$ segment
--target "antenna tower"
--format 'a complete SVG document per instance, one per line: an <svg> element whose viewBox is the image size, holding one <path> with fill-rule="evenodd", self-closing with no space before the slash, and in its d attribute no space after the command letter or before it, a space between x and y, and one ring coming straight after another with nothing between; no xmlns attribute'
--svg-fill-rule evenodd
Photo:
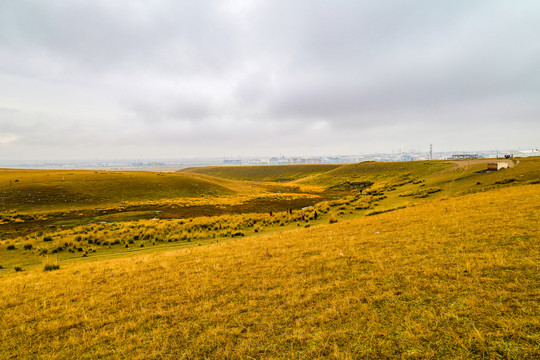
<svg viewBox="0 0 540 360"><path fill-rule="evenodd" d="M430 143L430 148L429 159L432 160L433 160L432 143L431 145Z"/></svg>

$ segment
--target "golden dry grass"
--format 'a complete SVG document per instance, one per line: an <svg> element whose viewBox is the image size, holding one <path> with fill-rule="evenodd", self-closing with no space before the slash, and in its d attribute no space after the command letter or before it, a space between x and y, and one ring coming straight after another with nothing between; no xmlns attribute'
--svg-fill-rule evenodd
<svg viewBox="0 0 540 360"><path fill-rule="evenodd" d="M193 173L204 174L226 179L257 181L273 181L284 182L301 179L311 175L320 174L340 167L342 165L322 164L311 164L309 165L274 165L252 166L215 166L188 168L178 171L181 173Z"/></svg>
<svg viewBox="0 0 540 360"><path fill-rule="evenodd" d="M238 193L230 181L226 186L217 182L188 174L137 172L99 171L35 170L0 169L0 212L13 211L48 211L100 207L109 206L131 201L135 202L192 197L230 195Z"/></svg>
<svg viewBox="0 0 540 360"><path fill-rule="evenodd" d="M160 254L89 264L74 264L53 272L29 272L0 277L0 357L56 359L79 358L340 358L439 358L456 359L489 358L522 359L539 357L540 324L539 301L539 224L540 185L527 185L504 188L446 200L438 200L384 214L349 221Z"/></svg>
<svg viewBox="0 0 540 360"><path fill-rule="evenodd" d="M422 161L400 162L378 162L371 161L359 163L344 165L330 171L304 179L297 181L303 183L326 186L339 184L346 180L349 181L373 181L379 186L385 185L391 183L423 178L427 176L433 175L452 167L452 164L442 161Z"/></svg>

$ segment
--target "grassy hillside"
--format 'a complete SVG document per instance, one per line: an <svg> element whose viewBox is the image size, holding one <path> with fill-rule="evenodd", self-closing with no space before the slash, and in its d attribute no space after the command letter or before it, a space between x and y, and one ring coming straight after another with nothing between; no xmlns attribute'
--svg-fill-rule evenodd
<svg viewBox="0 0 540 360"><path fill-rule="evenodd" d="M0 263L12 271L17 266L26 269L42 265L43 257L53 253L60 262L84 257L99 258L106 256L130 256L137 246L137 253L159 251L230 239L235 234L250 235L281 231L294 227L312 226L327 222L372 215L443 198L522 184L538 183L540 176L540 158L529 158L515 161L518 166L497 172L484 172L488 160L440 162L370 163L347 165L325 173L316 173L300 180L286 183L241 181L218 178L201 174L169 174L151 173L15 171L4 173L4 179L16 178L3 189L11 196L11 203L4 201L10 210L0 213ZM60 187L53 198L35 192L42 186ZM86 201L68 196L71 194L100 195ZM364 182L371 185L361 193L357 185ZM180 224L174 219L191 219L186 223ZM287 214L286 209L292 209L294 214ZM303 212L306 221L299 221ZM20 191L29 186L28 192ZM275 215L268 217L269 211Z"/></svg>
<svg viewBox="0 0 540 360"><path fill-rule="evenodd" d="M463 195L472 192L485 191L503 186L537 183L540 179L540 157L508 160L487 159L456 161L423 161L386 163L368 162L346 165L330 171L300 180L294 183L316 185L330 189L352 190L353 184L372 183L367 192L376 192L389 198L383 201L388 204L399 205L417 203L429 196L429 199ZM498 171L486 171L487 163L495 161L504 161L509 162L511 168Z"/></svg>
<svg viewBox="0 0 540 360"><path fill-rule="evenodd" d="M288 208L298 209L312 205L321 198L316 187L311 186L268 183L254 183L223 179L201 174L186 174L138 172L90 171L13 170L0 170L0 242L11 241L36 244L36 238L42 238L44 233L57 233L60 228L100 223L116 223L158 218L165 219L191 218L195 217L250 213L267 213L271 211L284 211ZM30 258L23 263L33 263ZM0 260L4 259L0 251Z"/></svg>
<svg viewBox="0 0 540 360"><path fill-rule="evenodd" d="M342 165L286 165L264 166L220 166L200 167L183 169L178 172L183 173L193 173L204 174L227 179L257 181L270 181L287 182L303 178L315 174L323 173L340 167Z"/></svg>
<svg viewBox="0 0 540 360"><path fill-rule="evenodd" d="M483 161L473 162L469 165L467 161L455 161L456 166L443 173L431 177L426 180L432 186L443 186L445 189L444 195L460 195L477 191L482 191L510 184L521 184L534 183L540 181L540 158L536 157L511 160L497 160L500 161L513 162L517 165L509 169L485 172L487 162L498 161L493 159Z"/></svg>
<svg viewBox="0 0 540 360"><path fill-rule="evenodd" d="M451 167L451 163L440 161L416 161L412 162L365 162L354 164L344 165L320 175L311 177L310 178L299 182L324 186L333 186L338 185L346 181L353 182L371 181L377 185L420 179L440 172Z"/></svg>
<svg viewBox="0 0 540 360"><path fill-rule="evenodd" d="M6 169L0 171L0 212L11 210L18 211L31 210L75 208L120 203L126 201L142 201L189 197L225 195L235 194L234 190L221 184L197 177L187 175L170 173L132 172L69 171L39 170L16 170Z"/></svg>
<svg viewBox="0 0 540 360"><path fill-rule="evenodd" d="M496 358L519 359L540 357L539 262L540 184L498 188L446 200L436 200L392 212L331 224L165 253L97 263L73 263L53 272L25 272L0 276L0 357L7 358L332 358L434 358L453 359Z"/></svg>

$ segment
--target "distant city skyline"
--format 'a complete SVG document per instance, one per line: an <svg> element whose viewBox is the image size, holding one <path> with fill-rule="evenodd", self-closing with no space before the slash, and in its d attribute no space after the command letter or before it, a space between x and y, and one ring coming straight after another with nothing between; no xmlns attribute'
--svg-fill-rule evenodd
<svg viewBox="0 0 540 360"><path fill-rule="evenodd" d="M134 159L246 156L273 156L280 153L296 156L388 152L399 149L427 151L432 143L435 151L536 148L540 145L540 49L538 45L540 2L530 0L414 1L270 1L224 0L219 2L174 0L154 2L85 0L79 1L49 1L23 0L0 2L0 161L20 160L129 158Z"/></svg>
<svg viewBox="0 0 540 360"><path fill-rule="evenodd" d="M54 169L79 169L122 170L173 171L187 167L207 166L254 165L329 164L344 164L368 161L377 161L382 162L397 161L450 160L457 155L467 154L477 156L481 158L502 158L508 155L517 157L540 156L540 147L528 150L510 149L503 149L485 150L477 152L463 151L443 152L433 151L433 153L423 151L419 152L413 151L364 154L305 156L289 156L282 154L274 156L261 157L249 156L196 157L188 158L157 158L91 159L84 160L80 159L58 159L26 161L22 160L0 161L0 168L31 168Z"/></svg>

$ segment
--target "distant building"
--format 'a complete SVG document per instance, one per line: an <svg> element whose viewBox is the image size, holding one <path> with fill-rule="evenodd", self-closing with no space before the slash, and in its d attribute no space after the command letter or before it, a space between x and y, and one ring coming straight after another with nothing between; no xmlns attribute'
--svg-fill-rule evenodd
<svg viewBox="0 0 540 360"><path fill-rule="evenodd" d="M517 156L520 157L521 157L540 156L540 148L534 148L536 149L524 150L519 151Z"/></svg>
<svg viewBox="0 0 540 360"><path fill-rule="evenodd" d="M259 159L251 159L250 161L249 159L249 164L252 165L260 165L265 163L265 162Z"/></svg>
<svg viewBox="0 0 540 360"><path fill-rule="evenodd" d="M237 159L226 159L222 162L224 162L224 164L232 164L239 165L241 164L241 160Z"/></svg>
<svg viewBox="0 0 540 360"><path fill-rule="evenodd" d="M300 164L305 163L305 159L301 158L292 157L294 158L290 158L289 161L290 164Z"/></svg>
<svg viewBox="0 0 540 360"><path fill-rule="evenodd" d="M507 168L509 167L507 162L494 162L492 163L488 163L487 166L487 170L490 171L496 171Z"/></svg>
<svg viewBox="0 0 540 360"><path fill-rule="evenodd" d="M403 155L400 157L400 161L404 161L405 162L409 161L413 161L417 159L412 155L406 154L408 155Z"/></svg>
<svg viewBox="0 0 540 360"><path fill-rule="evenodd" d="M455 160L460 159L476 159L479 157L478 154L455 154L451 156L451 159Z"/></svg>
<svg viewBox="0 0 540 360"><path fill-rule="evenodd" d="M322 158L309 158L311 159L307 159L306 163L315 164L321 164L323 162Z"/></svg>

